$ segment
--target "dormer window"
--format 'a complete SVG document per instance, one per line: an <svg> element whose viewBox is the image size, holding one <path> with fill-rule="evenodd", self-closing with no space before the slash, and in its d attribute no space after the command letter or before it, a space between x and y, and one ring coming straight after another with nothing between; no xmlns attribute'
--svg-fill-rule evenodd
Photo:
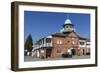
<svg viewBox="0 0 100 73"><path fill-rule="evenodd" d="M66 28L69 28L69 26L66 26Z"/></svg>

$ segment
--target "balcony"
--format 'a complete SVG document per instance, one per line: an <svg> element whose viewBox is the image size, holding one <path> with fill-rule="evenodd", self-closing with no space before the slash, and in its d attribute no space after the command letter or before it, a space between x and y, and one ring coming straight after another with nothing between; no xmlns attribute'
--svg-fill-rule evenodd
<svg viewBox="0 0 100 73"><path fill-rule="evenodd" d="M86 47L86 45L79 45L80 48L82 48Z"/></svg>
<svg viewBox="0 0 100 73"><path fill-rule="evenodd" d="M52 43L44 43L46 44L36 45L35 44L34 49L38 49L44 47L52 47Z"/></svg>
<svg viewBox="0 0 100 73"><path fill-rule="evenodd" d="M46 43L46 47L52 47L52 43Z"/></svg>
<svg viewBox="0 0 100 73"><path fill-rule="evenodd" d="M46 44L42 44L41 47L52 47L52 43L44 43Z"/></svg>

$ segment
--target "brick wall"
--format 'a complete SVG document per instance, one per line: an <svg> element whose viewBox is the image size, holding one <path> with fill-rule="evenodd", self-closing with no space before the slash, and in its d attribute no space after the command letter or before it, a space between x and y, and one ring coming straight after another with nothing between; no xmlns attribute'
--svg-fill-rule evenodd
<svg viewBox="0 0 100 73"><path fill-rule="evenodd" d="M77 37L78 36L73 33L70 33L67 37L67 34L64 38L64 36L53 36L52 39L52 43L53 41L52 45L53 45L51 56L52 58L56 58L58 54L57 51L60 50L61 52L61 54L66 53L67 53L68 48L74 48L76 51L76 53L74 54L79 55L78 44L79 46L79 38ZM61 44L57 44L57 40L61 40L63 42ZM75 43L73 45L72 42L72 38L75 38L73 39Z"/></svg>

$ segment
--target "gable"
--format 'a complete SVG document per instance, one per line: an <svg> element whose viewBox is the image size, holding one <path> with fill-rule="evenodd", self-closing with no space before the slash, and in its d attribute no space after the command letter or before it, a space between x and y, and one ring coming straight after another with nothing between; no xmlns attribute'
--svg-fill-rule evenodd
<svg viewBox="0 0 100 73"><path fill-rule="evenodd" d="M79 36L74 32L72 32L66 36L70 37L74 37L79 38Z"/></svg>

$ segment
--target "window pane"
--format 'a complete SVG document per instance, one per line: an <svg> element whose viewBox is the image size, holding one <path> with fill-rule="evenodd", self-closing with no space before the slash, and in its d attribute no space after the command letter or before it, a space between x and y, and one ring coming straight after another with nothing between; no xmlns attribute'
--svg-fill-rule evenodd
<svg viewBox="0 0 100 73"><path fill-rule="evenodd" d="M80 42L80 45L84 45L84 42Z"/></svg>

